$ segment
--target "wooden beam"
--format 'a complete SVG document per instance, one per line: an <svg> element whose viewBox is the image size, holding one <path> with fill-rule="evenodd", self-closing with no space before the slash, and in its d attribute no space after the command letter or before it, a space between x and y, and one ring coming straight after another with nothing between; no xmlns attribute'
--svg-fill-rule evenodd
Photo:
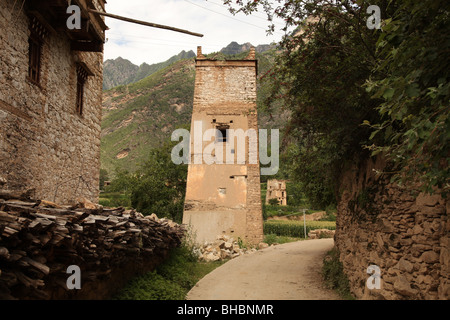
<svg viewBox="0 0 450 320"><path fill-rule="evenodd" d="M81 11L82 17L86 16L91 22L92 24L92 29L99 39L103 42L105 42L104 30L102 25L100 25L99 20L101 20L102 19L97 19L93 14L91 17L91 13L86 0L72 0L80 7ZM104 23L102 20L102 24L104 25Z"/></svg>
<svg viewBox="0 0 450 320"><path fill-rule="evenodd" d="M199 37L203 37L203 34L201 34L173 27L162 25L144 21L142 21L121 16L116 15L91 9L88 9L89 12L105 16L116 19L121 20L132 23L134 23L147 26L169 30L173 31L187 34Z"/></svg>
<svg viewBox="0 0 450 320"><path fill-rule="evenodd" d="M85 41L81 42L82 41L71 41L71 50L73 51L77 51L96 52L103 52L103 43L99 41L93 41L89 42Z"/></svg>
<svg viewBox="0 0 450 320"><path fill-rule="evenodd" d="M8 112L27 121L32 121L32 117L28 115L28 114L17 108L9 104L2 100L0 100L0 109Z"/></svg>

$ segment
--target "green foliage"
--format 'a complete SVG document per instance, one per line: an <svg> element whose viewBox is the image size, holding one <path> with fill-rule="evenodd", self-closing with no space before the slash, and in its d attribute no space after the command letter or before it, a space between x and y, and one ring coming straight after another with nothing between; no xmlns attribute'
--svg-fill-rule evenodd
<svg viewBox="0 0 450 320"><path fill-rule="evenodd" d="M137 178L137 176L132 174L128 171L124 169L118 168L116 168L115 173L115 177L111 182L104 190L108 193L114 193L123 192L126 194L130 194L131 191L136 182Z"/></svg>
<svg viewBox="0 0 450 320"><path fill-rule="evenodd" d="M339 259L339 251L335 248L334 248L328 252L323 261L322 274L325 280L326 285L330 288L336 290L337 292L342 298L350 300L354 300L354 298L351 294L350 290L349 281L343 270L343 266Z"/></svg>
<svg viewBox="0 0 450 320"><path fill-rule="evenodd" d="M373 144L368 147L376 154L382 152L395 164L393 180L404 182L411 180L420 180L423 184L423 191L433 192L434 187L442 188L446 193L449 188L450 169L448 159L450 152L450 106L450 86L449 82L450 72L449 52L450 48L450 25L449 20L450 2L443 0L429 2L408 0L397 3L390 17L386 19L377 43L377 65L375 69L383 77L374 77L367 82L367 89L373 96L384 100L377 109L382 117L380 121L374 124L366 123L374 129L372 136Z"/></svg>
<svg viewBox="0 0 450 320"><path fill-rule="evenodd" d="M306 199L303 191L303 187L301 182L297 181L288 181L286 183L287 203L290 206L295 206L304 208L308 208L310 206ZM286 163L290 162L291 161L286 161Z"/></svg>
<svg viewBox="0 0 450 320"><path fill-rule="evenodd" d="M336 219L336 215L332 213L327 213L324 217L319 220L322 221L334 221L335 223Z"/></svg>
<svg viewBox="0 0 450 320"><path fill-rule="evenodd" d="M284 130L285 140L284 147L285 161L290 169L289 178L300 183L303 191L312 206L324 208L331 204L335 204L341 170L346 161L364 152L363 145L369 138L371 129L359 125L365 120L371 121L378 118L375 108L378 101L370 98L363 85L370 75L374 62L376 34L366 27L365 14L361 14L367 6L350 5L348 1L333 2L325 1L302 1L286 0L279 4L266 0L241 3L240 11L250 13L262 7L269 16L277 16L284 19L288 26L301 26L301 31L288 35L280 44L281 49L274 68L264 75L263 80L271 83L271 93L266 100L268 110L281 102L290 112L290 119ZM306 20L312 15L321 16L317 21ZM232 1L223 1L231 5Z"/></svg>
<svg viewBox="0 0 450 320"><path fill-rule="evenodd" d="M186 295L193 286L205 275L222 264L224 262L198 262L196 258L192 255L192 251L185 245L175 249L171 252L170 257L153 271L134 278L121 291L116 294L115 299L122 300L181 300L185 299Z"/></svg>
<svg viewBox="0 0 450 320"><path fill-rule="evenodd" d="M109 178L108 171L106 169L100 169L99 185L99 189L102 190L104 190L104 186L106 180L107 182Z"/></svg>
<svg viewBox="0 0 450 320"><path fill-rule="evenodd" d="M112 180L110 185L106 189L109 194L109 205L113 206L116 205L130 206L145 215L149 215L155 213L159 217L167 217L181 224L185 193L186 189L187 165L175 165L171 159L171 151L175 143L170 142L151 150L147 161L140 165L135 173L131 173L123 169L117 169L115 174L116 178ZM107 195L101 195L105 198Z"/></svg>
<svg viewBox="0 0 450 320"><path fill-rule="evenodd" d="M283 206L277 205L272 205L266 204L264 205L265 215L267 217L281 216L294 215L298 215L303 214L303 207L296 206L290 205ZM309 209L304 212L308 214L319 211L320 210L313 210Z"/></svg>
<svg viewBox="0 0 450 320"><path fill-rule="evenodd" d="M305 237L303 221L275 220L269 220L264 222L264 234L275 234L279 236L298 237L304 238ZM306 233L308 234L310 230L319 229L324 229L335 230L336 226L335 222L329 221L306 221Z"/></svg>
<svg viewBox="0 0 450 320"><path fill-rule="evenodd" d="M185 295L184 291L180 285L171 282L167 280L159 274L155 272L151 272L134 279L119 295L114 299L123 300L183 300Z"/></svg>
<svg viewBox="0 0 450 320"><path fill-rule="evenodd" d="M278 199L274 198L268 200L268 204L272 206L276 206L280 204L279 203Z"/></svg>
<svg viewBox="0 0 450 320"><path fill-rule="evenodd" d="M151 150L149 159L139 168L135 174L137 178L131 192L131 205L144 215L155 213L160 217L167 217L177 222L181 223L186 189L187 169L187 165L177 165L172 162L171 157L171 150L175 143L167 143L161 147Z"/></svg>
<svg viewBox="0 0 450 320"><path fill-rule="evenodd" d="M124 192L103 192L100 196L99 202L102 206L109 207L121 207L130 208L131 204L130 195Z"/></svg>
<svg viewBox="0 0 450 320"><path fill-rule="evenodd" d="M304 239L302 238L297 237L279 236L275 234L271 233L269 234L265 234L264 237L264 242L268 244L268 245L277 244L282 244L297 241Z"/></svg>
<svg viewBox="0 0 450 320"><path fill-rule="evenodd" d="M294 145L291 161L292 173L291 179L300 181L308 198L315 204L324 206L335 203L342 169L354 159L363 159L382 152L394 170L383 173L392 175L392 179L400 183L421 180L425 191L432 192L436 186L447 192L449 187L450 167L448 162L450 130L449 103L450 86L449 81L450 62L448 58L450 25L448 15L450 4L447 0L427 1L390 1L380 0L366 1L288 0L276 2L261 0L235 3L229 0L224 0L230 7L230 12L242 12L249 14L261 8L271 17L276 16L286 21L286 27L297 26L296 30L285 38L280 45L281 53L274 68L266 75L272 85L272 92L266 100L267 105L279 104L280 99L292 112L292 117L285 130L286 146ZM366 27L366 10L369 5L380 6L383 23L381 30L372 30Z"/></svg>

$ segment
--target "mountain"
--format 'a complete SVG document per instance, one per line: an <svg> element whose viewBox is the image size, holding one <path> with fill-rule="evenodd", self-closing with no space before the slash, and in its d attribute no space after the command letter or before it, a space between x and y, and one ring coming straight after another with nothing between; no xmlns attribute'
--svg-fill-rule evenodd
<svg viewBox="0 0 450 320"><path fill-rule="evenodd" d="M101 166L112 174L116 166L132 171L136 169L140 163L146 159L149 151L152 148L160 145L162 141L168 141L173 130L185 124L190 122L193 101L195 69L193 58L178 61L156 72L137 82L119 86L104 92L103 99L102 131L101 138Z"/></svg>
<svg viewBox="0 0 450 320"><path fill-rule="evenodd" d="M225 47L220 50L221 53L228 55L235 55L244 52L251 50L249 49L253 46L252 44L248 42L243 44L238 44L237 42L233 41ZM262 53L271 49L275 48L275 45L263 44L264 45L259 45L255 47L255 51L258 53Z"/></svg>
<svg viewBox="0 0 450 320"><path fill-rule="evenodd" d="M134 171L147 157L150 150L154 147L158 146L164 141L168 141L173 131L180 127L189 128L192 113L195 75L195 59L194 57L176 61L172 63L166 61L167 66L136 82L118 86L104 92L103 99L101 150L101 166L113 177L115 168L120 168ZM258 118L260 128L281 128L286 120L286 114L276 111L269 114L262 106L262 102L270 92L270 82L261 83L258 81ZM262 53L257 53L258 65L258 78L266 73L273 66L276 50L269 50ZM242 52L232 56L233 59L244 59L249 52ZM217 57L232 58L222 53L212 53L206 57L213 58Z"/></svg>
<svg viewBox="0 0 450 320"><path fill-rule="evenodd" d="M187 52L183 50L177 55L175 55L166 61L150 65L146 63L144 63L139 66L135 65L128 60L119 57L113 60L109 59L104 62L104 67L103 90L107 90L120 85L133 83L145 78L150 75L175 62L180 60L194 57L195 53L191 50Z"/></svg>
<svg viewBox="0 0 450 320"><path fill-rule="evenodd" d="M127 83L128 79L134 76L139 69L139 67L135 65L128 60L119 57L114 60L109 59L104 62L103 71L103 91L119 85Z"/></svg>

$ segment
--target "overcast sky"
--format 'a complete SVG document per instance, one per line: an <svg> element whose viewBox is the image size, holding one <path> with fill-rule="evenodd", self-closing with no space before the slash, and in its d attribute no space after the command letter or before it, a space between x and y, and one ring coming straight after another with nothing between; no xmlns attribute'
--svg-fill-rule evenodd
<svg viewBox="0 0 450 320"><path fill-rule="evenodd" d="M183 50L187 51L192 50L196 52L197 46L202 46L203 53L209 53L218 51L234 40L240 44L249 42L256 46L260 44L267 44L280 41L284 33L280 30L283 26L282 21L275 21L279 29L271 35L267 35L268 22L263 11L249 16L244 14L232 15L220 0L107 0L106 11L110 13L187 30L205 35L202 38L176 32L138 25L106 17L106 23L110 29L106 33L107 41L105 45L104 59L114 59L120 56L138 65L144 62L150 64L164 61Z"/></svg>

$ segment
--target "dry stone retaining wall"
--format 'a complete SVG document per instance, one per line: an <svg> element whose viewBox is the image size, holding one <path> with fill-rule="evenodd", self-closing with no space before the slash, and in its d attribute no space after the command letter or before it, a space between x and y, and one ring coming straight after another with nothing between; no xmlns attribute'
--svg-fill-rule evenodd
<svg viewBox="0 0 450 320"><path fill-rule="evenodd" d="M360 299L449 299L450 295L450 242L449 238L450 224L448 217L450 205L438 192L432 195L417 192L417 186L399 186L382 177L376 178L374 169L382 169L385 165L379 157L375 162L370 160L358 170L348 171L344 176L338 210L335 243L340 252L340 260L349 279L352 293ZM369 289L366 284L367 279L373 275L366 272L369 265L377 265L380 269L381 289Z"/></svg>

